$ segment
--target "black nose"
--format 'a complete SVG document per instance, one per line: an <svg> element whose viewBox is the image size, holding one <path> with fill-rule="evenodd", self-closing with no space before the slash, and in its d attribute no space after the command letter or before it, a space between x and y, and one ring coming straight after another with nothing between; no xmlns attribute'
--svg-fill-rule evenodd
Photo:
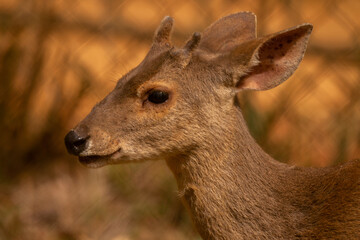
<svg viewBox="0 0 360 240"><path fill-rule="evenodd" d="M86 141L87 143L88 136L81 136L77 133L75 131L71 130L65 137L65 143L67 150L70 154L77 155L78 155L85 150L86 146Z"/></svg>

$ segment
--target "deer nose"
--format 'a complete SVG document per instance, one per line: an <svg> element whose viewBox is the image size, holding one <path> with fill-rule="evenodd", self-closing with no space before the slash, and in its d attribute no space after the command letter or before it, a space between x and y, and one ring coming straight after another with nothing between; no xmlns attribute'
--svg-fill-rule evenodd
<svg viewBox="0 0 360 240"><path fill-rule="evenodd" d="M65 136L65 145L69 153L77 156L82 152L84 151L86 147L86 143L88 138L88 136L82 136L80 135L76 132L72 130Z"/></svg>

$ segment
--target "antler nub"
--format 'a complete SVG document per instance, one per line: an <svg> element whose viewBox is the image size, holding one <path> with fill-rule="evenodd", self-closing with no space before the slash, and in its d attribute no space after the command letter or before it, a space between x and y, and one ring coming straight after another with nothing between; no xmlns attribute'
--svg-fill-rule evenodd
<svg viewBox="0 0 360 240"><path fill-rule="evenodd" d="M170 35L173 25L174 20L170 16L166 16L161 22L157 30L156 31L154 38L154 43L161 44L162 44L170 43Z"/></svg>
<svg viewBox="0 0 360 240"><path fill-rule="evenodd" d="M201 34L198 32L194 32L190 40L188 40L184 48L189 52L191 52L197 47L199 43L201 38Z"/></svg>

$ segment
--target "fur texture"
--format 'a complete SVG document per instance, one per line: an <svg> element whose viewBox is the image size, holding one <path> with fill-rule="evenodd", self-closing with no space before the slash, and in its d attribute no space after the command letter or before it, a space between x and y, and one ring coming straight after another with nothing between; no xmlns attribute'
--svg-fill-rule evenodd
<svg viewBox="0 0 360 240"><path fill-rule="evenodd" d="M312 27L308 23L274 34L256 39L256 18L252 13L244 12L224 17L207 28L202 35L195 33L182 49L171 46L170 34L173 21L169 16L164 19L156 32L153 44L148 54L140 65L120 79L114 90L92 110L90 114L72 130L81 141L76 141L85 149L79 153L81 163L91 167L128 162L162 159L166 160L178 183L179 193L203 239L360 239L360 160L350 161L340 166L320 169L294 167L276 161L263 151L250 135L242 115L235 93L245 89L264 90L272 88L286 80L295 70L303 57ZM148 97L153 90L168 93L166 101L156 104ZM69 147L74 143L66 142Z"/></svg>

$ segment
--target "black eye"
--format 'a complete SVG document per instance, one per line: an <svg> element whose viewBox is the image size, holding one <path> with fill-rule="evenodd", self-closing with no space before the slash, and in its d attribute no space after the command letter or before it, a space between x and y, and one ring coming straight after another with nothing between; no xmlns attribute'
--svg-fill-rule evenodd
<svg viewBox="0 0 360 240"><path fill-rule="evenodd" d="M168 100L169 96L170 95L166 92L157 90L154 90L150 92L148 96L148 100L153 103L158 104L164 103L164 102Z"/></svg>

